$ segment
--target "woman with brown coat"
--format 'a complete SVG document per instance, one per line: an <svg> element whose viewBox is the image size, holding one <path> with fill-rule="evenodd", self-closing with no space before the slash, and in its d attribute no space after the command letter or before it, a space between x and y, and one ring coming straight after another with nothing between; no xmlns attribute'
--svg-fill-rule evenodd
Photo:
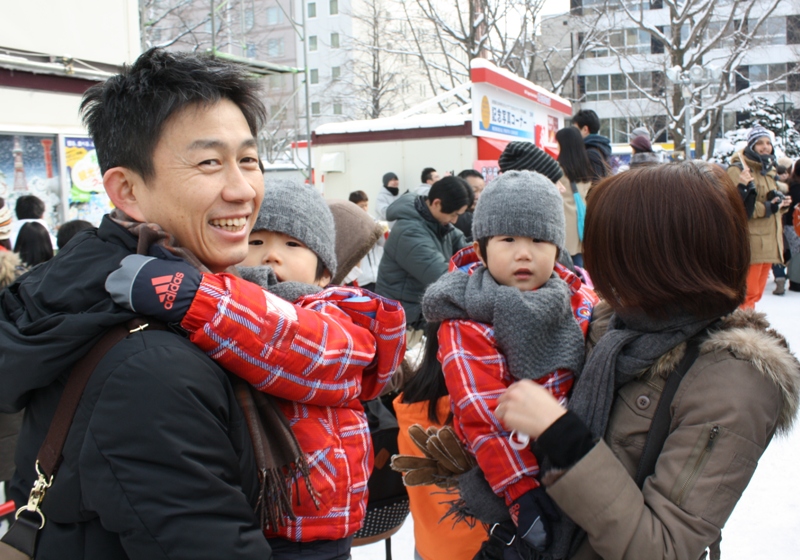
<svg viewBox="0 0 800 560"><path fill-rule="evenodd" d="M745 281L750 260L746 215L735 187L722 170L704 163L682 163L636 169L605 180L594 189L587 212L585 258L597 290L607 299L607 314L597 307L593 318L593 346L566 409L534 383L518 382L503 395L496 414L507 427L536 439L536 450L554 466L543 478L548 494L561 510L560 535L550 548L551 558L590 559L700 559L710 547L712 558L719 556L720 532L752 476L760 458L775 433L788 432L796 414L800 389L800 366L783 337L771 330L763 315L736 309L745 298ZM640 461L655 417L664 420L664 438L655 449L650 467ZM662 413L655 415L663 392L677 380L677 390ZM675 204L679 201L702 200L703 204ZM685 370L682 380L671 371Z"/></svg>
<svg viewBox="0 0 800 560"><path fill-rule="evenodd" d="M791 198L780 194L776 180L775 160L770 133L765 128L755 125L749 134L747 146L731 158L731 165L728 169L728 174L735 184L739 184L740 191L754 193L755 199L754 204L745 200L745 207L748 212L750 237L751 259L747 279L747 294L742 307L752 309L763 294L772 264L783 263L783 236L782 217L791 203Z"/></svg>

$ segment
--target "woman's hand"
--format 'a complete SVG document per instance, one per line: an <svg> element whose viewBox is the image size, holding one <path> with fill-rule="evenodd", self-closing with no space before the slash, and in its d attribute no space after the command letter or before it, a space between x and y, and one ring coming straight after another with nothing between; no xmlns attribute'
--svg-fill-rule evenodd
<svg viewBox="0 0 800 560"><path fill-rule="evenodd" d="M547 389L529 380L522 380L512 385L500 396L495 414L505 427L511 430L515 430L536 439L559 418L568 411L552 396Z"/></svg>

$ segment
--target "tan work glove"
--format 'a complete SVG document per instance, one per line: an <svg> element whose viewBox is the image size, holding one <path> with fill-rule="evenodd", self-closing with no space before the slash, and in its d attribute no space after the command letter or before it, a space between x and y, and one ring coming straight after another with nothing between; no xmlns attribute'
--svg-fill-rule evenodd
<svg viewBox="0 0 800 560"><path fill-rule="evenodd" d="M456 487L458 483L457 477L475 466L475 462L471 455L464 449L450 426L446 426L439 429L431 426L426 432L419 424L410 426L408 431L410 438L425 456L396 455L392 457L391 468L396 471L404 473L404 482L406 486L434 485L446 489Z"/></svg>

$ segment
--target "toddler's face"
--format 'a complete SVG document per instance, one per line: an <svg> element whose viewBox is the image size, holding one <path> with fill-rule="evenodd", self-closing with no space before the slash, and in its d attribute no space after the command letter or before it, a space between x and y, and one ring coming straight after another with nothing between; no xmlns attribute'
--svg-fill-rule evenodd
<svg viewBox="0 0 800 560"><path fill-rule="evenodd" d="M526 237L512 236L495 236L489 239L486 250L488 257L480 255L482 261L492 276L499 284L517 288L522 291L529 291L541 287L550 277L554 269L557 255L557 247L551 243ZM479 251L476 241L475 248Z"/></svg>
<svg viewBox="0 0 800 560"><path fill-rule="evenodd" d="M263 230L250 232L247 258L241 264L248 267L266 265L271 266L280 282L294 281L325 286L331 278L326 274L319 281L315 280L318 259L316 254L301 242L294 238L282 233Z"/></svg>

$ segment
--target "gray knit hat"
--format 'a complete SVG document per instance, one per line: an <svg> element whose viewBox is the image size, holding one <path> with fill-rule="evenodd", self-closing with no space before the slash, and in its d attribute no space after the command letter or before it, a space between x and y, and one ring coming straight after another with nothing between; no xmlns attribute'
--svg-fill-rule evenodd
<svg viewBox="0 0 800 560"><path fill-rule="evenodd" d="M554 183L558 181L564 174L557 162L548 154L530 142L513 141L508 144L499 158L498 163L501 172L513 170L521 171L526 170L538 172L547 177Z"/></svg>
<svg viewBox="0 0 800 560"><path fill-rule="evenodd" d="M760 125L753 126L748 135L747 142L747 147L752 150L757 140L763 137L768 137L772 142L772 137L770 133L767 129Z"/></svg>
<svg viewBox="0 0 800 560"><path fill-rule="evenodd" d="M265 193L253 231L265 230L283 233L292 237L303 243L320 258L333 277L336 273L337 263L335 249L335 230L333 217L329 208L320 193L310 186L285 179L274 179L265 181Z"/></svg>
<svg viewBox="0 0 800 560"><path fill-rule="evenodd" d="M543 240L555 244L562 252L565 244L565 222L562 197L554 183L541 174L528 171L510 171L504 173L489 183L481 195L474 212L472 228L474 239L478 240L500 235L521 236Z"/></svg>

